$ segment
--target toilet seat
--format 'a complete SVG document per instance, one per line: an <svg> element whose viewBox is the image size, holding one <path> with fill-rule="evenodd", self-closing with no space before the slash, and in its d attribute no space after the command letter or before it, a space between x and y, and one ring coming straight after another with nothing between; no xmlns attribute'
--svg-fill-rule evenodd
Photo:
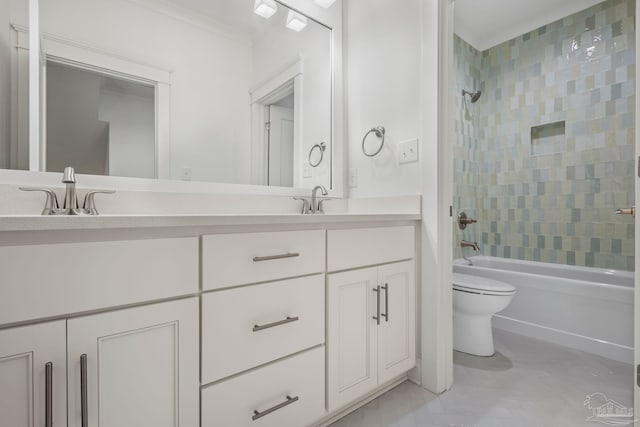
<svg viewBox="0 0 640 427"><path fill-rule="evenodd" d="M458 273L453 273L453 289L457 291L483 295L508 296L514 295L516 290L515 287L507 283L492 279L478 276L474 276Z"/></svg>

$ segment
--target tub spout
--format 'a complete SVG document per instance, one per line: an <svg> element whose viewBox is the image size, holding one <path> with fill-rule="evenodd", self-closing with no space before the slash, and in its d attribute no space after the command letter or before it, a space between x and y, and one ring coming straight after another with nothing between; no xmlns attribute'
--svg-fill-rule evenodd
<svg viewBox="0 0 640 427"><path fill-rule="evenodd" d="M473 248L474 251L479 252L480 250L479 246L477 242L471 242L464 240L462 240L461 243L461 247L464 248L468 247Z"/></svg>

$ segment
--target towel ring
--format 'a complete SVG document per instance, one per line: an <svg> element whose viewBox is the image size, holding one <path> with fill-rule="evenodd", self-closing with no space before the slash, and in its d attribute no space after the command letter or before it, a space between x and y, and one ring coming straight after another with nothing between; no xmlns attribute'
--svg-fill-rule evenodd
<svg viewBox="0 0 640 427"><path fill-rule="evenodd" d="M362 150L365 155L369 157L373 157L380 153L384 146L385 140L385 134L386 130L383 126L379 126L369 130L364 136L362 142ZM380 147L373 153L367 153L365 149L365 143L367 138L372 132L381 140Z"/></svg>
<svg viewBox="0 0 640 427"><path fill-rule="evenodd" d="M309 153L309 164L311 167L315 167L319 166L323 159L325 150L326 150L326 144L323 142L314 145L311 149ZM315 163L313 163L312 158L313 153L316 148L320 150L320 159Z"/></svg>

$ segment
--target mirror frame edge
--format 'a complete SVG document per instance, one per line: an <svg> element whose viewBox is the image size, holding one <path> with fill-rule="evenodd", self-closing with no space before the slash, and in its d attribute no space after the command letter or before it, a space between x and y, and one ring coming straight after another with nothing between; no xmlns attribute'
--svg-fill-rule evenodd
<svg viewBox="0 0 640 427"><path fill-rule="evenodd" d="M331 187L328 191L330 197L344 198L346 192L344 187L345 147L343 62L343 0L338 0L328 9L322 9L310 0L277 0L286 6L296 9L331 29L332 68L331 73L332 93L331 108L332 134L331 163ZM195 181L165 180L77 174L79 185L86 187L130 191L196 193L209 194L245 194L287 196L304 196L309 194L311 188L291 187L274 187L258 185ZM29 0L29 27L36 29L31 33L37 37L29 37L30 48L29 61L29 142L40 140L40 114L39 107L40 57L39 0ZM60 186L60 173L23 170L0 169L0 183L9 184L47 186Z"/></svg>

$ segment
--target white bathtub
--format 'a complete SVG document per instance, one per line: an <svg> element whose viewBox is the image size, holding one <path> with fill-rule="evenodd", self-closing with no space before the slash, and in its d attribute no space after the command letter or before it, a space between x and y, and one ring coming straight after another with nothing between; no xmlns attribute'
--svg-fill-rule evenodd
<svg viewBox="0 0 640 427"><path fill-rule="evenodd" d="M454 272L493 278L516 286L516 295L508 308L493 317L493 327L559 344L628 363L633 363L634 287L634 273L603 269L524 261L482 256L471 257L474 265L470 266L462 259L454 260Z"/></svg>

